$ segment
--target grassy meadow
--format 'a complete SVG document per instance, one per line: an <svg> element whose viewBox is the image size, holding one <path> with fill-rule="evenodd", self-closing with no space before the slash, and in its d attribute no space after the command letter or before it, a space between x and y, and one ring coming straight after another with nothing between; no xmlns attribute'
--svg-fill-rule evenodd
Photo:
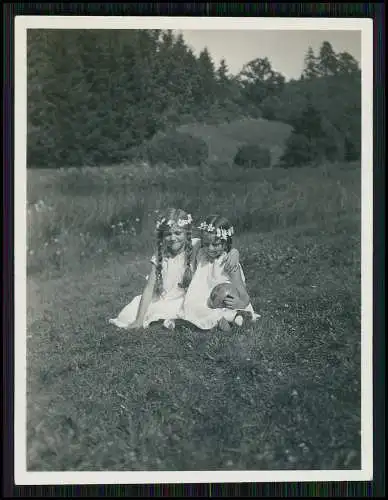
<svg viewBox="0 0 388 500"><path fill-rule="evenodd" d="M360 164L327 164L316 168L249 170L234 168L219 171L209 168L172 170L138 164L116 167L28 171L27 305L28 397L27 468L34 471L75 470L211 470L360 469L360 228ZM254 309L262 315L257 324L235 329L230 333L200 331L182 324L172 333L155 324L147 331L124 332L107 323L143 288L154 246L153 230L156 212L167 206L183 207L197 218L218 211L231 219L235 229L234 245L239 251Z"/></svg>

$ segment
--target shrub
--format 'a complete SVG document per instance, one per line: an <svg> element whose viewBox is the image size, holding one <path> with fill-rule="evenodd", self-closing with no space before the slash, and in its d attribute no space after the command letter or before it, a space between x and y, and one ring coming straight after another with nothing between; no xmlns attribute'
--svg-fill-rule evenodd
<svg viewBox="0 0 388 500"><path fill-rule="evenodd" d="M309 164L319 164L324 161L342 161L344 157L343 141L340 133L333 128L327 128L323 134L319 137L307 137L305 134L293 132L286 141L285 150L279 161L279 166L288 167L292 167L301 166Z"/></svg>
<svg viewBox="0 0 388 500"><path fill-rule="evenodd" d="M206 143L203 139L193 136L187 133L183 133L174 131L162 136L155 138L145 146L143 155L150 164L166 163L172 167L178 167L183 165L192 166L196 166L207 160L208 156L208 147Z"/></svg>
<svg viewBox="0 0 388 500"><path fill-rule="evenodd" d="M296 133L292 133L287 140L285 146L285 150L279 161L279 165L285 167L289 167L302 166L307 164L311 162L313 157L311 149L311 144L309 140L305 135Z"/></svg>
<svg viewBox="0 0 388 500"><path fill-rule="evenodd" d="M271 154L269 149L254 145L247 144L240 146L237 152L234 159L234 164L240 166L251 168L266 168L271 166Z"/></svg>

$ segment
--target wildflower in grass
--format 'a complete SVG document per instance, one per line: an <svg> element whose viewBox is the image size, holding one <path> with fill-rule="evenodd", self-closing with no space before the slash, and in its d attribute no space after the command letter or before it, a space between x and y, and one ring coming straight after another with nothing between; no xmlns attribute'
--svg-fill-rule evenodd
<svg viewBox="0 0 388 500"><path fill-rule="evenodd" d="M45 210L43 209L47 208L45 206L45 204L43 200L38 200L38 202L34 205L37 212L40 212Z"/></svg>

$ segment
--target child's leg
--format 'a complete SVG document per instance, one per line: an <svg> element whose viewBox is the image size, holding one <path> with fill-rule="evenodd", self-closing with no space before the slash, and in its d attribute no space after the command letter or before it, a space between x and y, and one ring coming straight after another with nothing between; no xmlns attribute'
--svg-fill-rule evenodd
<svg viewBox="0 0 388 500"><path fill-rule="evenodd" d="M217 325L222 331L227 332L231 330L231 327L229 322L224 317L219 320Z"/></svg>
<svg viewBox="0 0 388 500"><path fill-rule="evenodd" d="M231 323L234 321L237 311L226 308L224 308L223 311L222 317L227 321L230 323Z"/></svg>

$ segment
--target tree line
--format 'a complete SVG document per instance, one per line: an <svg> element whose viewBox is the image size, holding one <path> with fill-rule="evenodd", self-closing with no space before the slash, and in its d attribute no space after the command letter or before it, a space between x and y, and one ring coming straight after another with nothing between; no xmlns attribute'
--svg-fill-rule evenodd
<svg viewBox="0 0 388 500"><path fill-rule="evenodd" d="M328 141L338 143L337 156L343 153L346 143L356 157L359 153L361 118L361 76L357 61L347 52L336 54L328 42L323 43L317 56L310 47L306 53L304 68L300 79L287 82L284 76L274 70L268 58L257 58L246 63L239 74L231 75L224 59L217 67L206 47L196 56L181 35L168 30L28 30L27 40L28 108L28 167L49 167L112 164L126 160L130 155L131 150L161 131L170 131L181 124L194 122L215 123L247 117L261 117L290 123L297 131L299 136L303 135L301 120L316 118L316 135L323 133Z"/></svg>

